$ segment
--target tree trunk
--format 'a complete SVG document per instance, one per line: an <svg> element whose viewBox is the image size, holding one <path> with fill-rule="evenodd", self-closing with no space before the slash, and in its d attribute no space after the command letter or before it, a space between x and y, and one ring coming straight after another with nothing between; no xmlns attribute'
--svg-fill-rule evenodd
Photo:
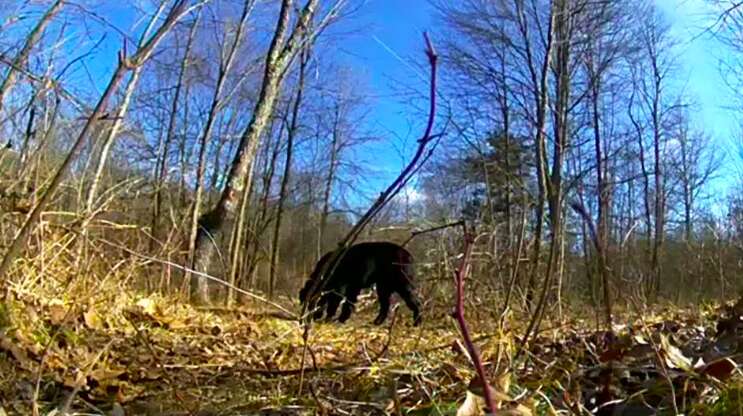
<svg viewBox="0 0 743 416"><path fill-rule="evenodd" d="M550 256L555 262L554 266L548 265L547 272L544 277L545 287L549 287L553 279L552 271L561 269L562 260L561 239L563 231L563 193L562 174L565 155L567 149L569 136L569 124L568 115L570 108L570 70L571 36L572 30L570 26L569 4L571 0L555 0L552 6L557 8L555 19L554 33L556 37L555 48L556 93L554 125L554 143L552 153L553 158L549 183L547 193L550 223ZM542 313L544 310L544 301L540 299Z"/></svg>
<svg viewBox="0 0 743 416"><path fill-rule="evenodd" d="M253 187L249 184L245 184L249 191L243 193L243 197L240 203L239 214L233 228L230 245L231 263L229 273L229 286L227 289L226 304L229 308L234 304L235 296L235 289L237 282L237 278L241 271L241 261L245 254L246 250L243 246L243 241L246 236L245 224L247 215L247 209L251 196L250 189Z"/></svg>
<svg viewBox="0 0 743 416"><path fill-rule="evenodd" d="M201 15L199 11L193 21L190 29L185 51L180 66L171 107L171 111L166 134L159 149L156 162L154 179L155 183L155 190L151 224L151 232L153 237L150 244L150 250L152 251L154 242L159 237L159 220L162 208L162 187L167 179L168 157L170 146L174 138L180 98L186 72L190 60L190 56L196 32ZM183 123L188 124L187 120Z"/></svg>
<svg viewBox="0 0 743 416"><path fill-rule="evenodd" d="M4 99L14 85L16 73L24 66L32 50L43 34L46 28L53 19L60 11L64 5L65 0L56 0L45 13L27 37L22 48L18 53L9 67L5 77L0 84L0 113L2 113Z"/></svg>
<svg viewBox="0 0 743 416"><path fill-rule="evenodd" d="M328 218L330 210L330 200L332 192L332 188L336 173L340 149L340 136L341 134L339 126L340 120L340 110L337 106L334 110L332 137L330 148L330 160L323 190L323 195L318 232L317 254L318 258L322 255L324 249L323 245L326 231Z"/></svg>
<svg viewBox="0 0 743 416"><path fill-rule="evenodd" d="M550 16L547 34L547 55L544 60L540 84L542 97L542 101L537 119L542 127L537 138L537 172L540 185L540 200L544 200L546 194L550 224L550 246L546 268L536 307L532 309L533 313L522 340L522 346L526 344L532 331L538 329L544 311L549 289L552 283L553 272L559 263L559 246L562 227L562 167L567 139L567 116L569 107L570 85L568 66L570 55L570 46L568 12L568 0L554 0L551 5ZM546 157L546 136L544 129L547 108L547 75L550 69L553 40L554 38L556 93L554 129L555 133L551 174ZM543 202L537 211L543 214ZM534 279L536 270L532 273L531 280ZM533 260L534 264L538 266L538 260ZM534 254L538 254L537 247Z"/></svg>
<svg viewBox="0 0 743 416"><path fill-rule="evenodd" d="M524 44L530 77L533 86L534 104L536 112L535 141L536 170L538 190L535 208L535 221L534 244L531 262L531 269L528 273L527 296L526 294L527 307L533 307L534 292L536 288L536 277L539 268L544 218L544 207L546 199L547 185L547 175L548 167L546 157L546 120L549 103L548 78L553 52L553 42L554 10L550 10L550 17L547 31L547 41L540 70L536 67L533 56L531 35L528 29L523 2L519 1L516 4L517 21L522 40Z"/></svg>
<svg viewBox="0 0 743 416"><path fill-rule="evenodd" d="M647 255L646 259L652 259L652 254L651 243L653 232L653 224L651 219L650 174L647 169L644 139L642 127L633 115L633 111L634 91L629 102L628 115L635 129L639 153L639 163L642 177L643 195L643 210L645 226L645 246ZM654 277L649 277L645 276L645 296L652 297Z"/></svg>
<svg viewBox="0 0 743 416"><path fill-rule="evenodd" d="M225 222L235 218L238 202L245 189L245 183L251 183L251 165L262 134L273 112L284 74L298 48L313 17L318 0L309 0L304 7L294 29L284 45L285 33L290 20L291 0L282 0L281 7L275 32L266 58L263 80L252 117L242 136L233 162L231 166L226 185L216 206L210 211L200 217L196 247L195 264L196 270L203 272L207 271L216 248L209 240L223 231ZM208 301L208 291L204 288L198 292L202 301Z"/></svg>
<svg viewBox="0 0 743 416"><path fill-rule="evenodd" d="M269 271L269 281L268 294L269 300L273 298L277 266L280 247L280 232L285 199L287 195L291 172L293 151L295 138L298 130L298 120L305 80L305 71L310 52L305 48L302 52L300 57L299 76L295 99L293 105L290 123L287 129L287 143L286 156L283 173L276 210L276 217L273 231Z"/></svg>
<svg viewBox="0 0 743 416"><path fill-rule="evenodd" d="M660 103L661 97L660 74L657 73L657 65L653 65L654 69L654 92L652 108L653 136L654 174L655 197L654 200L654 213L655 231L653 240L652 261L652 266L654 283L653 290L653 297L659 296L661 288L661 266L662 246L664 238L665 206L663 170L660 147L661 145L661 112Z"/></svg>
<svg viewBox="0 0 743 416"><path fill-rule="evenodd" d="M246 23L254 4L254 0L245 0L239 23L235 33L233 42L229 45L225 57L223 49L220 55L221 59L218 76L205 126L200 140L196 182L196 191L190 223L189 256L191 268L195 267L196 258L197 238L199 231L199 219L204 190L204 177L206 166L206 149L209 143L217 117L223 106L222 91L233 64L236 54L244 34ZM208 278L201 274L197 280L196 299L204 303L209 303ZM203 273L208 273L208 268L196 269ZM190 280L190 272L185 279ZM205 236L205 238L212 238L212 236Z"/></svg>

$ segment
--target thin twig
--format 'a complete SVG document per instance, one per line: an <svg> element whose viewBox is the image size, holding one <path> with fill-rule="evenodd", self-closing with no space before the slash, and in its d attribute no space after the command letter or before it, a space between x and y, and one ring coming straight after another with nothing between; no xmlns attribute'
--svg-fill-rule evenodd
<svg viewBox="0 0 743 416"><path fill-rule="evenodd" d="M411 236L402 243L401 246L405 247L412 239L420 235L448 228L459 226L464 226L464 220L458 220L460 221L453 222L430 228L422 230L415 230L411 232Z"/></svg>
<svg viewBox="0 0 743 416"><path fill-rule="evenodd" d="M463 224L464 232L464 240L463 257L457 270L454 277L456 286L456 303L453 315L458 325L470 357L483 386L485 401L491 414L495 414L495 403L491 394L491 390L485 372L480 355L471 337L464 315L464 281L470 269L470 261L474 239L468 231L465 224Z"/></svg>

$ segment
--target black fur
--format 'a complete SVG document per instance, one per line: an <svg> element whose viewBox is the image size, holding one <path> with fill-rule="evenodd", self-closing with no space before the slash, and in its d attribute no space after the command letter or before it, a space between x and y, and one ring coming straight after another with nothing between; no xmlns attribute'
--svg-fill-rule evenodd
<svg viewBox="0 0 743 416"><path fill-rule="evenodd" d="M388 242L366 242L352 246L344 255L318 296L309 296L324 267L330 260L333 252L326 253L318 262L309 279L301 290L299 296L301 304L307 302L307 310L314 310L313 319L320 319L327 310L326 320L332 320L341 301L345 298L341 313L338 318L338 322L344 322L350 317L358 296L363 289L370 288L375 284L380 306L379 313L373 324L379 325L384 322L388 314L392 294L397 292L413 313L414 325L421 323L420 306L414 284L413 256L401 246Z"/></svg>

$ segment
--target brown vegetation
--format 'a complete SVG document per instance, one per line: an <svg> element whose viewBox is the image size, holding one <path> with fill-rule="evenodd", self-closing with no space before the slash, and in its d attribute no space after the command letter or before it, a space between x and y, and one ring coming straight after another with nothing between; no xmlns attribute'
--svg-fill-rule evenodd
<svg viewBox="0 0 743 416"><path fill-rule="evenodd" d="M339 56L366 4L349 1L172 0L131 2L126 30L102 2L10 1L0 11L0 363L0 414L245 414L316 414L473 415L491 407L496 414L741 414L742 301L729 305L743 287L743 201L731 158L722 157L709 128L699 124L700 106L684 86L679 38L655 1L492 0L433 1L425 7L436 23L414 65L429 65L424 82L399 87L416 119L410 131L423 133L408 145L376 130L368 112L375 104L358 71ZM297 295L321 254L362 241L393 241L414 254L424 325L414 328L395 306L385 327L369 326L376 300L361 295L356 312L346 325L306 322ZM708 1L716 16L705 33L726 46L725 81L737 86L743 8L733 1ZM378 177L392 165L400 172Z"/></svg>

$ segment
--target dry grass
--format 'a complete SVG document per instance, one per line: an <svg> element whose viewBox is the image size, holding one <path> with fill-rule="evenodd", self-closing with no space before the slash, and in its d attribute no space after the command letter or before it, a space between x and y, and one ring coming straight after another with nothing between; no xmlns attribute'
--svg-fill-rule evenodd
<svg viewBox="0 0 743 416"><path fill-rule="evenodd" d="M286 313L300 310L294 298L282 297L275 301L285 311L253 299L236 308L195 308L175 296L143 291L143 280L161 278L152 260L99 242L91 247L89 261L77 261L74 234L49 231L36 240L38 255L17 261L0 310L0 395L3 410L9 414L48 414L65 409L104 415L120 407L128 414L174 415L259 413L269 414L389 414L438 415L453 414L464 401L473 372L453 319L449 316L450 306L429 304L422 328L411 327L408 309L398 308L382 327L370 325L376 306L374 296L365 297L349 324L318 323L312 326L304 359L303 326ZM615 402L612 408L634 412L645 404L668 410L675 406L693 415L719 408L728 410L738 395L728 387L737 385L737 333L727 338L713 335L716 318L710 306L688 310L669 308L632 319L637 313L627 312L617 340L611 341L595 328L595 320L546 321L529 350L518 362L510 362L526 319L507 318L514 331L497 329L495 314L500 308L475 295L467 307L467 316L502 406L517 414L590 414L599 402ZM698 358L710 362L710 352L721 348L726 341L732 365L699 365ZM686 368L682 365L687 359L695 366Z"/></svg>

